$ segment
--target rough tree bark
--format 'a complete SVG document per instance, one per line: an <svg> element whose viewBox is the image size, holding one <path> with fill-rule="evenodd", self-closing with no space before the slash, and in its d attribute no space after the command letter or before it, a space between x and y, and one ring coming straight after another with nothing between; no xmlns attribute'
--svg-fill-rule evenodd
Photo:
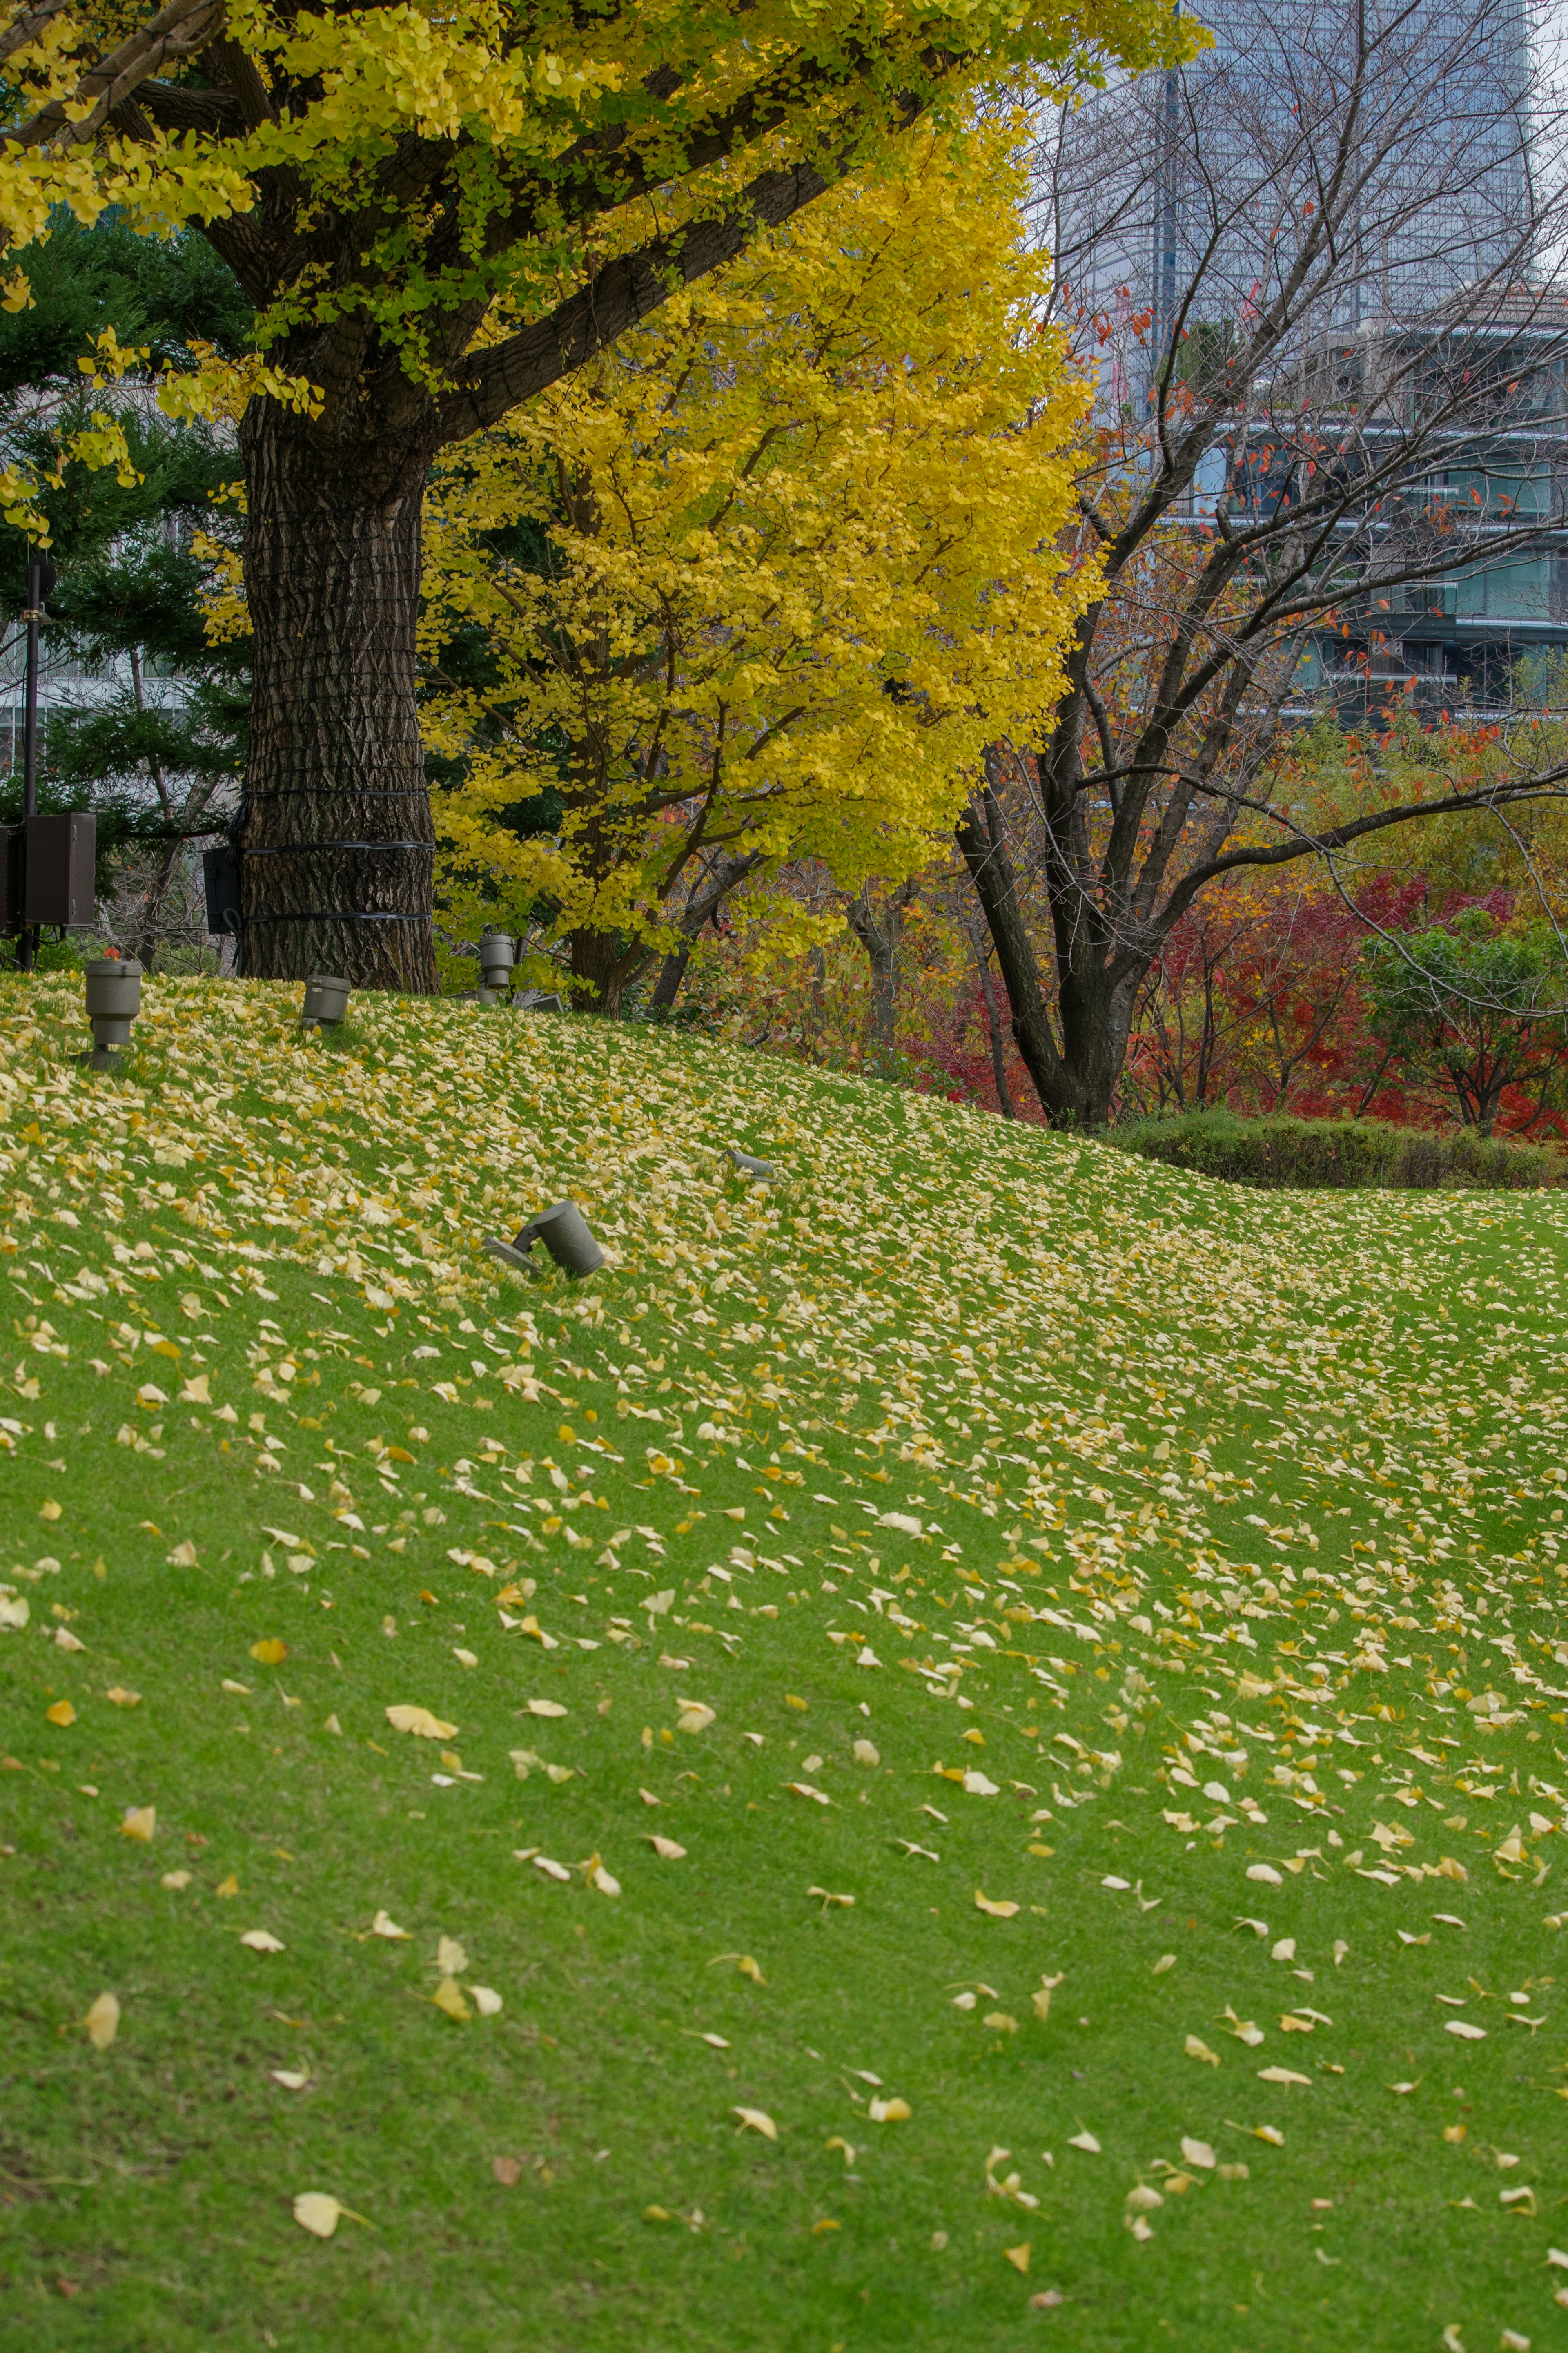
<svg viewBox="0 0 1568 2353"><path fill-rule="evenodd" d="M254 634L253 708L243 825L238 837L247 971L258 977L294 976L314 970L344 975L359 986L428 993L437 985L430 917L434 839L415 702L421 498L428 457L419 447L368 466L361 450L321 450L305 422L270 402L250 404L240 434L249 491L244 571Z"/></svg>

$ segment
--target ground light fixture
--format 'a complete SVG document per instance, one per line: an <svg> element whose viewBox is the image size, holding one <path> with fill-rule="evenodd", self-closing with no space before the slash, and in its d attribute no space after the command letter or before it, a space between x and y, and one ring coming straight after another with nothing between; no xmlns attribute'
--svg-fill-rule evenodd
<svg viewBox="0 0 1568 2353"><path fill-rule="evenodd" d="M563 998L560 993L535 989L516 992L513 1000L514 1008L522 1011L560 1013L565 1009Z"/></svg>
<svg viewBox="0 0 1568 2353"><path fill-rule="evenodd" d="M353 985L344 977L313 974L308 977L300 1018L301 1028L337 1026L343 1020Z"/></svg>
<svg viewBox="0 0 1568 2353"><path fill-rule="evenodd" d="M738 1147L732 1145L728 1148L728 1155L738 1172L760 1183L776 1181L776 1172L773 1165L766 1160L749 1154Z"/></svg>
<svg viewBox="0 0 1568 2353"><path fill-rule="evenodd" d="M495 931L487 926L479 943L480 984L477 996L480 1004L494 1005L510 989L515 956L515 941L510 934Z"/></svg>
<svg viewBox="0 0 1568 2353"><path fill-rule="evenodd" d="M132 1021L140 1015L143 968L138 959L114 957L89 962L84 966L85 1010L93 1033L94 1046L78 1058L80 1062L94 1070L111 1071L119 1068L121 1051L131 1043Z"/></svg>
<svg viewBox="0 0 1568 2353"><path fill-rule="evenodd" d="M483 1245L489 1254L507 1265L525 1270L528 1253L537 1241L542 1241L553 1261L574 1275L590 1275L605 1263L605 1254L574 1201L566 1198L539 1214L516 1235L510 1244L489 1237Z"/></svg>

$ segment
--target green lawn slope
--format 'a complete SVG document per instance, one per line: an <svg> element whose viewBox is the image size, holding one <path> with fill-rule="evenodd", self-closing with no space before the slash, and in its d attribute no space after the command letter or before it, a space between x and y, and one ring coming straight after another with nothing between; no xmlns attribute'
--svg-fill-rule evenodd
<svg viewBox="0 0 1568 2353"><path fill-rule="evenodd" d="M956 2353L1017 2346L1289 2353L1568 2342L1564 1956L1563 1303L1568 1207L1561 1196L1251 1193L910 1095L641 1029L373 997L333 1040L300 1034L297 990L156 981L123 1075L82 1071L79 993L66 978L0 984L0 2345L113 2353ZM591 1280L502 1272L479 1246L571 1192L611 1254ZM731 1171L731 1143L776 1165L767 1187Z"/></svg>

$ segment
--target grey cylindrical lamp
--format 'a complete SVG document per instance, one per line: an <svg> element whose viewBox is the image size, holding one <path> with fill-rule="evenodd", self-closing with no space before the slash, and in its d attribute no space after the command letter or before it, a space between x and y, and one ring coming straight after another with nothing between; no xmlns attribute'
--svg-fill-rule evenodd
<svg viewBox="0 0 1568 2353"><path fill-rule="evenodd" d="M86 1013L92 1029L94 1047L79 1059L97 1070L110 1070L117 1067L121 1051L131 1043L132 1021L140 1015L143 967L134 957L90 961L84 968Z"/></svg>
<svg viewBox="0 0 1568 2353"><path fill-rule="evenodd" d="M344 1018L353 985L344 977L313 974L308 977L300 1018L301 1026L338 1026Z"/></svg>
<svg viewBox="0 0 1568 2353"><path fill-rule="evenodd" d="M479 995L480 1003L494 1003L498 997L510 989L515 959L515 941L510 934L494 931L487 927L479 942L480 984Z"/></svg>
<svg viewBox="0 0 1568 2353"><path fill-rule="evenodd" d="M522 1257L539 1241L542 1241L552 1260L568 1271L580 1276L594 1272L605 1263L605 1254L574 1201L566 1198L538 1215L516 1235L510 1249Z"/></svg>
<svg viewBox="0 0 1568 2353"><path fill-rule="evenodd" d="M776 1181L776 1172L773 1165L764 1159L751 1155L731 1145L728 1150L729 1156L738 1172L758 1182Z"/></svg>

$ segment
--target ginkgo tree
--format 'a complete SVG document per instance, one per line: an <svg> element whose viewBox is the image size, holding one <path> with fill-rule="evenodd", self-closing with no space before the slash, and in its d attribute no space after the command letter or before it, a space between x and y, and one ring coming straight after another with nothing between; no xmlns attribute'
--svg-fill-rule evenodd
<svg viewBox="0 0 1568 2353"><path fill-rule="evenodd" d="M980 76L1043 66L1057 76L1152 60L1176 42L1169 10L1138 0L624 0L521 8L506 0L300 8L256 0L171 0L155 13L122 0L77 14L65 0L37 0L0 25L6 140L0 164L0 231L16 249L44 234L61 204L87 221L110 205L148 235L199 223L257 308L257 353L237 431L248 505L244 573L254 638L254 704L241 846L247 966L256 975L297 975L319 962L362 983L430 987L432 834L416 719L415 651L423 487L436 453L504 417L820 195L850 166L874 170L910 126Z"/></svg>
<svg viewBox="0 0 1568 2353"><path fill-rule="evenodd" d="M1037 324L1047 269L1017 233L1024 190L1016 123L996 120L911 137L897 174L846 184L560 386L447 460L427 504L426 658L437 683L425 716L431 746L462 763L462 787L435 799L450 876L502 891L509 910L546 902L582 1001L611 1013L652 955L701 922L738 883L807 854L852 893L871 875L902 879L931 861L989 736L1026 726L1060 691L1061 651L1095 586L1093 563L1072 569L1055 543L1068 521L1089 390L1058 332ZM445 649L477 623L487 647L481 683L442 682ZM552 834L520 836L503 813L527 802L560 810Z"/></svg>

